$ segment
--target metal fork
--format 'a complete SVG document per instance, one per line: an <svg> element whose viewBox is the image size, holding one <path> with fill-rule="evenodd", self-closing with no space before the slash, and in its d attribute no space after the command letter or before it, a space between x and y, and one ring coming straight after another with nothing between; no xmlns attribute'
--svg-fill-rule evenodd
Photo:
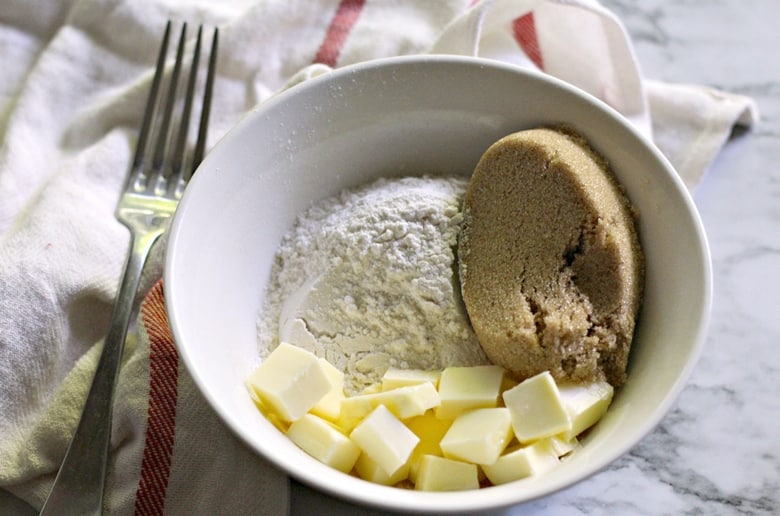
<svg viewBox="0 0 780 516"><path fill-rule="evenodd" d="M175 60L168 84L167 95L160 92L165 72L171 25L170 20L166 26L131 168L115 216L131 231L131 251L128 257L114 307L110 329L107 335L91 387L78 425L41 514L101 514L110 443L113 398L125 341L142 271L154 243L165 231L186 185L204 153L217 55L218 30L214 29L203 95L199 127L190 167L185 166L185 151L188 140L188 128L196 87L201 48L202 26L198 28L178 128L173 128L172 121L179 94L179 78L182 72L186 42L186 23L182 25ZM153 140L155 145L150 154L146 148Z"/></svg>

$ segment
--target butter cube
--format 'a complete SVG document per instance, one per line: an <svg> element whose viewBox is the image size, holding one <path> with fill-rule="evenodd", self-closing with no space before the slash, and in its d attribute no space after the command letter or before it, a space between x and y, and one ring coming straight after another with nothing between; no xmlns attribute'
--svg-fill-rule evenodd
<svg viewBox="0 0 780 516"><path fill-rule="evenodd" d="M402 387L388 391L384 391L372 394L363 394L344 398L341 402L341 413L338 423L342 428L351 429L378 406L382 405L389 409L391 413L401 419L406 419L424 414L427 410L438 406L440 402L439 395L434 386L429 381L419 384Z"/></svg>
<svg viewBox="0 0 780 516"><path fill-rule="evenodd" d="M559 458L569 454L580 446L578 439L574 437L570 439L564 437L562 433L545 439L549 440L550 445Z"/></svg>
<svg viewBox="0 0 780 516"><path fill-rule="evenodd" d="M571 421L572 428L563 434L563 439L572 439L588 428L595 424L606 412L613 398L614 388L607 382L601 381L588 384L561 384L558 388L563 405Z"/></svg>
<svg viewBox="0 0 780 516"><path fill-rule="evenodd" d="M436 410L436 416L442 419L453 419L466 410L496 407L504 372L501 367L492 365L486 366L462 367L448 367L442 372L439 382L439 395L441 399L441 404Z"/></svg>
<svg viewBox="0 0 780 516"><path fill-rule="evenodd" d="M407 464L413 450L420 439L383 405L379 405L351 432L350 437L361 450L380 466L389 477L394 476L400 468Z"/></svg>
<svg viewBox="0 0 780 516"><path fill-rule="evenodd" d="M375 483L383 485L394 485L405 480L408 476L410 469L410 464L406 463L392 475L388 475L384 469L368 455L363 452L359 457L355 465L355 471L360 478Z"/></svg>
<svg viewBox="0 0 780 516"><path fill-rule="evenodd" d="M293 442L306 452L321 462L343 472L350 473L362 451L356 444L327 421L313 414L307 414L291 424L287 435Z"/></svg>
<svg viewBox="0 0 780 516"><path fill-rule="evenodd" d="M507 375L504 375L500 389L501 394L502 393L516 386L519 382L515 380ZM501 407L506 405L503 400L503 396L500 396L498 400L497 406Z"/></svg>
<svg viewBox="0 0 780 516"><path fill-rule="evenodd" d="M441 440L447 432L452 424L453 420L443 420L436 417L433 411L427 411L424 415L411 418L405 422L406 426L421 440L413 451L410 460L409 478L412 482L416 482L418 472L421 458L425 455L443 456L440 444Z"/></svg>
<svg viewBox="0 0 780 516"><path fill-rule="evenodd" d="M415 484L415 489L425 491L453 491L479 489L478 468L475 464L457 461L432 455L424 455L421 459L417 480Z"/></svg>
<svg viewBox="0 0 780 516"><path fill-rule="evenodd" d="M481 467L489 480L495 485L502 484L530 476L541 474L555 467L560 462L548 439L544 439L527 446L520 446L509 450L497 460L494 464Z"/></svg>
<svg viewBox="0 0 780 516"><path fill-rule="evenodd" d="M331 384L331 389L311 408L311 413L332 421L338 420L341 409L341 401L345 398L343 384L344 386L344 373L331 364L325 358L319 358L320 362Z"/></svg>
<svg viewBox="0 0 780 516"><path fill-rule="evenodd" d="M511 417L508 408L485 408L464 412L455 419L446 435L442 438L440 445L443 455L447 458L482 465L493 464L512 438Z"/></svg>
<svg viewBox="0 0 780 516"><path fill-rule="evenodd" d="M320 361L313 353L282 341L268 356L247 379L247 384L261 402L285 421L295 421L306 413L324 396L331 390L331 383Z"/></svg>
<svg viewBox="0 0 780 516"><path fill-rule="evenodd" d="M415 369L403 369L390 367L384 374L382 380L382 390L386 391L406 386L415 385L426 382L432 383L434 387L437 387L441 371L427 371Z"/></svg>
<svg viewBox="0 0 780 516"><path fill-rule="evenodd" d="M549 372L543 372L522 382L502 394L506 406L510 411L514 433L518 440L524 444L539 439L570 431L572 427L568 414L564 408L555 382Z"/></svg>

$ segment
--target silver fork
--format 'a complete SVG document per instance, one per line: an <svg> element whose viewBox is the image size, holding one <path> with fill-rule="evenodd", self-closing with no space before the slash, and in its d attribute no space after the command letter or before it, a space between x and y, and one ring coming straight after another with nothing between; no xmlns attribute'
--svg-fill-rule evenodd
<svg viewBox="0 0 780 516"><path fill-rule="evenodd" d="M188 140L188 128L196 87L201 48L202 27L198 28L178 129L174 129L171 124L179 92L178 80L182 72L186 42L186 24L182 24L175 61L168 83L167 95L160 92L165 72L171 25L170 20L166 26L130 172L115 215L131 231L131 250L127 260L113 311L111 324L79 423L60 468L51 491L40 514L101 514L110 443L113 397L125 340L142 272L153 244L166 229L186 185L203 156L208 123L215 70L219 30L214 29L203 95L199 128L190 166L185 166L185 151ZM154 139L152 154L147 152L147 146Z"/></svg>

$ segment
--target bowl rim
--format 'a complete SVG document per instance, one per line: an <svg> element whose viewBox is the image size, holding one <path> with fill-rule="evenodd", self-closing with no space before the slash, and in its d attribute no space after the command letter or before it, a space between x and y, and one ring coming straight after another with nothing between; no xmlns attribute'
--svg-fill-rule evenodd
<svg viewBox="0 0 780 516"><path fill-rule="evenodd" d="M415 491L414 497L396 496L394 504L386 503L399 488L378 485L356 478L354 480L368 485L366 489L351 491L342 489L304 468L293 469L276 451L256 448L232 422L229 412L211 394L208 387L199 375L186 345L178 346L182 360L197 387L220 418L251 450L308 486L332 496L364 506L403 511L451 513L498 508L527 503L567 488L599 472L625 454L649 434L667 414L687 383L702 353L711 316L713 282L710 250L703 224L689 191L668 160L652 142L615 109L592 95L564 81L540 72L509 63L479 57L433 54L423 54L380 58L345 66L306 80L276 94L252 108L218 141L216 145L227 145L255 119L279 104L307 89L318 88L321 84L349 78L366 71L421 63L431 65L446 63L504 70L564 91L568 95L595 106L613 119L634 139L647 149L661 168L665 169L690 217L702 256L702 304L695 327L695 339L680 374L642 427L636 430L625 446L615 448L609 453L600 455L586 475L577 475L573 478L563 477L557 482L551 482L529 496L518 498L507 494L494 498L484 494L502 488L497 486L475 491L436 493ZM171 226L165 252L164 284L175 290L176 281L173 260L177 245L179 228L183 223L178 209ZM181 321L175 295L169 295L164 298L174 342L182 342ZM209 168L211 162L208 154L197 169ZM365 494L379 493L375 501ZM181 204L189 202L186 191ZM197 182L200 176L195 174L192 182ZM390 494L382 494L386 490L393 490Z"/></svg>

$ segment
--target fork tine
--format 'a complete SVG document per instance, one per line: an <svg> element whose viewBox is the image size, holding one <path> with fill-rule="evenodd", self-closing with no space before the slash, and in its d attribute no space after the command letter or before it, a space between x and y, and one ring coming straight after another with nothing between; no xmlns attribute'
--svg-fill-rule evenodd
<svg viewBox="0 0 780 516"><path fill-rule="evenodd" d="M213 86L215 76L218 47L218 28L215 28L213 32L206 82L204 90L203 106L202 108L197 139L193 156L193 162L188 174L190 177L202 160L204 153L210 114L210 109ZM185 180L189 180L188 176Z"/></svg>
<svg viewBox="0 0 780 516"><path fill-rule="evenodd" d="M186 180L186 177L180 177L182 172L182 166L187 139L193 99L199 64L201 47L202 25L198 29L195 47L193 54L186 91L184 105L179 126L178 135L171 161L171 171L170 176L171 180L176 182L177 189L179 180Z"/></svg>
<svg viewBox="0 0 780 516"><path fill-rule="evenodd" d="M167 84L167 92L162 84L165 72L172 22L168 20L158 56L156 69L149 94L126 191L144 192L178 199L204 154L216 68L218 44L218 28L214 28L205 82L197 137L189 165L184 166L191 117L202 50L203 26L199 25L184 94L181 116L174 122L180 80L185 59L187 23L183 23L180 31L173 70ZM151 154L151 165L146 162ZM146 150L153 145L152 153Z"/></svg>
<svg viewBox="0 0 780 516"><path fill-rule="evenodd" d="M171 120L176 98L179 77L181 72L186 35L187 24L183 23L181 28L174 67L168 87L166 102L163 109L162 120L160 125L153 157L152 169L157 176L158 183L164 173L163 168Z"/></svg>
<svg viewBox="0 0 780 516"><path fill-rule="evenodd" d="M144 171L144 159L146 155L146 147L148 143L151 124L154 118L155 108L158 98L158 94L164 70L165 61L169 44L171 25L170 19L166 24L163 37L158 54L155 71L148 96L140 129L130 173L128 175L128 185L135 183L137 184Z"/></svg>

